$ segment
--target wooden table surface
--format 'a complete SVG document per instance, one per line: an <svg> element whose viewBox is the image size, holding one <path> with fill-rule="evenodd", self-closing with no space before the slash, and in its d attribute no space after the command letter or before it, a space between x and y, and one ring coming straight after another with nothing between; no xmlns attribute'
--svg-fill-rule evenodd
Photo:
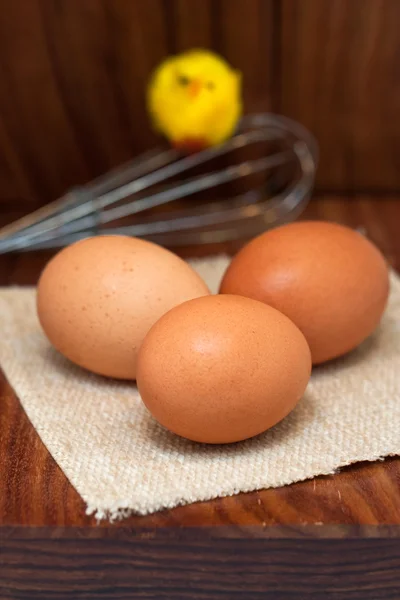
<svg viewBox="0 0 400 600"><path fill-rule="evenodd" d="M322 477L277 489L264 490L180 507L147 516L136 516L112 525L104 522L98 525L93 518L85 514L85 505L48 452L30 423L8 383L1 378L0 417L0 539L15 539L15 526L43 527L51 527L63 538L67 527L78 527L85 531L110 533L135 528L179 528L181 532L190 527L225 525L255 526L269 536L273 530L271 526L330 525L400 525L400 458L392 458L376 463L354 465L332 476ZM400 271L400 197L342 197L326 196L313 200L304 214L305 218L322 218L364 228L368 237L380 247L393 267ZM34 284L49 255L42 253L0 256L0 284ZM391 579L390 587L394 595L379 595L377 586L371 596L364 590L363 595L352 595L348 589L346 596L328 594L323 598L399 598L394 591L400 583ZM75 597L79 596L45 595L43 590L36 596L33 591L7 596L1 586L1 573L0 569L0 598L20 598ZM174 594L136 596L150 598L204 598L219 597L205 594L181 596L179 590ZM119 595L105 595L100 597L113 598L137 597L123 594L119 589ZM15 573L8 581L18 581L22 578ZM240 597L233 593L221 597L232 598ZM281 595L276 591L274 598L293 597ZM99 597L88 593L87 598ZM185 253L193 254L193 248Z"/></svg>

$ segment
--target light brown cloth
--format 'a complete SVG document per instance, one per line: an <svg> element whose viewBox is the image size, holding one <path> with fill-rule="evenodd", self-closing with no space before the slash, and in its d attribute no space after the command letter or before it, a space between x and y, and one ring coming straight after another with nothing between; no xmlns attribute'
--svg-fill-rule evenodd
<svg viewBox="0 0 400 600"><path fill-rule="evenodd" d="M50 452L87 504L87 512L96 514L98 518L121 518L132 512L144 514L182 504L263 488L280 486L322 474L332 474L338 467L359 461L371 461L390 455L400 454L400 280L392 273L390 302L380 329L357 350L333 364L316 368L303 399L291 415L271 430L251 440L227 446L209 446L192 443L171 434L156 423L144 407L134 384L111 381L88 373L74 366L52 349L39 328L35 310L35 291L31 288L0 289L0 317L2 336L0 344L1 365L31 421ZM195 262L195 267L215 292L227 263L227 257L215 257Z"/></svg>

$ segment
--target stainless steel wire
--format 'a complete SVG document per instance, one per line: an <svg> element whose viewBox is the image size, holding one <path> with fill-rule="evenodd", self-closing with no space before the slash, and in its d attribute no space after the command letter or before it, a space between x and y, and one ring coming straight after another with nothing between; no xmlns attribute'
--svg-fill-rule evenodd
<svg viewBox="0 0 400 600"><path fill-rule="evenodd" d="M271 114L257 114L244 117L236 134L223 145L182 157L177 150L152 151L81 188L75 189L60 199L0 230L0 253L33 249L56 248L98 233L131 235L151 239L165 245L219 242L251 235L287 220L294 219L305 206L313 185L318 156L316 141L303 126L285 117ZM186 209L146 216L133 224L111 227L113 222L201 192L209 191L223 184L240 180L294 161L298 164L296 179L288 183L284 191L272 198L267 198L264 188L248 189L245 193L223 201L190 206ZM278 140L284 148L271 154L215 170L214 160L253 145ZM210 163L210 171L202 175L183 177L193 169ZM179 182L171 182L172 177L180 177Z"/></svg>

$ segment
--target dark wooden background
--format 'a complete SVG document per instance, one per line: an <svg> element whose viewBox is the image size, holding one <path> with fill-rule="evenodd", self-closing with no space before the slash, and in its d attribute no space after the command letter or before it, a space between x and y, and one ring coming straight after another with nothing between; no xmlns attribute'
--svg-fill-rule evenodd
<svg viewBox="0 0 400 600"><path fill-rule="evenodd" d="M312 129L320 144L321 157L316 190L326 193L384 193L400 191L400 69L400 0L0 0L0 211L21 212L60 196L69 186L84 182L156 144L157 140L150 130L145 112L144 91L150 71L167 54L195 46L211 47L221 53L244 74L246 112L271 110L293 117Z"/></svg>
<svg viewBox="0 0 400 600"><path fill-rule="evenodd" d="M315 201L308 206L305 217L330 219L363 228L398 270L400 263L400 117L400 0L0 0L0 225L64 193L69 187L86 182L158 143L148 126L143 94L150 72L165 55L195 46L213 47L244 73L245 112L272 111L295 118L315 133L321 152ZM390 526L400 523L400 459L393 458L379 463L356 465L334 476L318 478L275 490L266 490L186 506L144 517L135 516L113 528L106 523L97 529L95 520L85 514L85 505L45 448L4 378L0 373L0 478L0 595L1 599L100 598L270 598L276 600L307 597L337 600L396 600L399 596L399 529ZM48 257L41 254L0 256L0 284L33 284ZM368 533L359 524L374 526ZM387 532L374 528L386 523ZM315 527L307 535L305 524ZM332 532L329 523L342 528ZM186 528L209 525L195 531ZM274 535L293 538L275 540Z"/></svg>

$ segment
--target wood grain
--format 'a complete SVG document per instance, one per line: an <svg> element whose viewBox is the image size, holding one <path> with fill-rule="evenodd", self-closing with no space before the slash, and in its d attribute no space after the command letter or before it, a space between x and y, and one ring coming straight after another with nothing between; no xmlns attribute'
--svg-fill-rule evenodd
<svg viewBox="0 0 400 600"><path fill-rule="evenodd" d="M185 0L173 0L172 3L167 4L167 10L166 15L168 27L169 39L169 50L174 53L185 51L195 47L202 48L209 48L213 46L214 23L215 23L214 17L215 1L209 0L192 0L190 3Z"/></svg>
<svg viewBox="0 0 400 600"><path fill-rule="evenodd" d="M198 600L202 599L251 600L261 599L280 600L300 599L331 600L398 600L400 553L398 538L383 537L359 538L343 533L330 539L314 539L310 531L304 532L289 530L273 536L261 529L247 528L227 528L139 530L114 530L105 535L103 531L86 531L47 529L6 529L3 541L5 570L0 575L0 598L48 600L77 598L94 599L143 599Z"/></svg>
<svg viewBox="0 0 400 600"><path fill-rule="evenodd" d="M280 111L304 123L314 133L320 145L321 159L317 181L318 189L347 191L354 190L396 190L400 189L399 168L400 144L400 125L397 116L400 94L400 76L399 66L400 38L398 34L398 24L400 20L400 3L396 0L283 0L279 5L281 9L280 49L281 67Z"/></svg>
<svg viewBox="0 0 400 600"><path fill-rule="evenodd" d="M398 58L400 47L397 25L400 19L400 3L396 0L254 0L179 0L28 0L0 1L0 202L10 207L41 204L59 196L71 187L87 181L156 144L157 138L151 130L145 108L145 87L152 69L167 54L198 46L209 47L221 53L243 73L245 108L247 112L271 110L292 116L314 131L321 147L321 159L317 182L319 190L350 192L400 191L400 129L397 113L400 92Z"/></svg>
<svg viewBox="0 0 400 600"><path fill-rule="evenodd" d="M317 182L319 190L350 192L400 191L400 129L397 113L400 92L398 58L400 47L397 25L400 19L399 0L246 0L174 0L16 0L0 0L0 203L13 208L18 204L26 208L57 198L69 188L87 181L155 144L158 140L150 128L145 109L145 87L152 69L166 54L197 46L209 47L221 53L243 73L246 112L272 110L294 117L314 131L321 147L321 159Z"/></svg>
<svg viewBox="0 0 400 600"><path fill-rule="evenodd" d="M247 113L268 111L272 109L273 79L273 63L275 59L273 55L273 30L275 26L274 19L273 4L272 0L245 0L245 10L243 0L218 0L219 9L215 14L215 36L214 45L215 49L228 59L234 66L242 72L244 88L244 106Z"/></svg>
<svg viewBox="0 0 400 600"><path fill-rule="evenodd" d="M213 600L217 598L250 600L264 598L279 600L307 599L324 600L397 600L400 586L400 458L392 458L381 462L355 465L329 477L321 477L288 486L188 505L146 516L135 516L118 523L97 522L85 513L84 503L45 448L7 382L0 375L0 598L6 600L87 599L127 600L133 598L162 599ZM309 206L303 218L324 218L364 228L367 234L387 254L392 265L400 269L400 198L339 197L316 198ZM35 283L50 253L0 256L0 285ZM195 255L196 249L183 249L184 255Z"/></svg>
<svg viewBox="0 0 400 600"><path fill-rule="evenodd" d="M86 0L0 0L0 202L13 208L18 204L28 209L58 197L69 188L83 183L155 145L159 140L151 130L145 107L145 90L151 71L167 54L196 46L218 49L245 74L245 97L249 110L267 110L270 106L270 68L272 36L272 0L248 0L246 7L247 18L243 20L241 0L145 0L114 0L110 1Z"/></svg>
<svg viewBox="0 0 400 600"><path fill-rule="evenodd" d="M186 506L144 517L133 517L119 524L152 527L245 524L263 525L284 524L400 524L400 459L391 459L381 463L354 466L332 477L324 477L274 490L268 490ZM5 475L0 490L0 525L64 525L95 526L94 518L85 515L84 504L50 456L31 426L12 390L3 379L1 384L0 447L0 473ZM393 266L400 270L400 200L396 198L371 199L367 197L347 198L324 197L315 199L309 206L303 218L325 218L365 229L366 233L385 253ZM35 284L43 266L50 256L49 253L28 253L20 255L0 256L0 284ZM194 254L196 249L185 249L184 254Z"/></svg>

